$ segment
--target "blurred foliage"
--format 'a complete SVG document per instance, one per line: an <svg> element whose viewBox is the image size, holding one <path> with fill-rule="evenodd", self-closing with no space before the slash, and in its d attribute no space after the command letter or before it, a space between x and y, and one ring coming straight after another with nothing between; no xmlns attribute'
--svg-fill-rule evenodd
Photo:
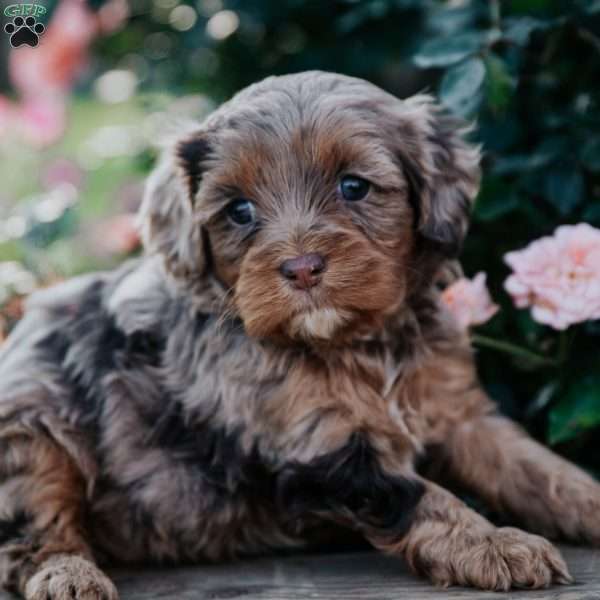
<svg viewBox="0 0 600 600"><path fill-rule="evenodd" d="M600 457L593 440L600 430L600 323L574 325L564 335L533 321L527 311L517 311L501 286L508 274L502 255L553 231L559 224L585 221L600 227L600 0L362 0L254 0L130 0L131 15L125 27L95 43L91 73L79 83L84 98L98 75L114 68L134 72L139 91L174 96L202 93L219 102L240 88L267 75L314 69L332 70L366 78L402 97L425 89L436 93L448 110L478 123L472 136L484 146L484 178L462 260L467 274L486 271L492 294L503 310L480 331L486 336L507 340L559 360L541 364L482 348L477 355L483 383L505 412L524 423L537 436L559 446L561 451L600 474ZM147 143L137 154L90 173L92 206L109 191L116 181L148 170L152 152ZM107 121L114 111L140 106L139 96L128 104L104 106ZM98 9L104 2L95 0L89 4ZM72 127L78 123L76 103ZM91 102L89 110L93 113L98 105Z"/></svg>

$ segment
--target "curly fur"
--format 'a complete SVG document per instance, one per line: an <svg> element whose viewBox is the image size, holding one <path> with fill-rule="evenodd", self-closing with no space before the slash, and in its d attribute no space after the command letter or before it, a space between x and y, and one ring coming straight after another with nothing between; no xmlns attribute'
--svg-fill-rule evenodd
<svg viewBox="0 0 600 600"><path fill-rule="evenodd" d="M115 598L117 592L93 563L196 562L318 544L351 529L382 550L405 556L412 568L442 585L467 584L493 590L569 581L567 567L549 542L515 529L498 529L414 469L416 459L425 454L500 510L516 515L531 529L595 543L600 542L600 487L586 475L540 446L498 414L478 385L468 340L440 305L438 284L449 273L466 231L469 210L479 184L479 150L463 140L464 131L425 95L402 101L361 80L332 74L312 72L265 80L244 90L169 147L149 180L140 218L146 254L113 272L88 275L35 294L0 356L0 576L4 586L33 598ZM328 266L319 285L307 292L295 290L278 272L282 260L308 252L324 255ZM229 223L223 208L236 197L252 198L260 215L259 227L242 229ZM340 176L351 173L373 182L367 199L344 205L336 190Z"/></svg>

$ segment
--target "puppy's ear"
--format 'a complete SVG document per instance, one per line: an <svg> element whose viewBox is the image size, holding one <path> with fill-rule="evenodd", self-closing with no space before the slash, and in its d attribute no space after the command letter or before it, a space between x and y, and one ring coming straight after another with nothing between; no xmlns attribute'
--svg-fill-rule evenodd
<svg viewBox="0 0 600 600"><path fill-rule="evenodd" d="M468 226L470 210L479 188L480 174L480 148L469 144L463 139L469 130L462 122L444 113L429 96L419 95L403 101L400 156L405 173L409 180L411 191L411 201L415 211L418 230L423 239L428 245L446 256L453 257L459 254Z"/></svg>
<svg viewBox="0 0 600 600"><path fill-rule="evenodd" d="M203 229L200 220L194 210L202 175L211 152L211 147L208 134L201 132L190 135L166 148L158 165L147 180L144 197L138 217L143 242L147 253L162 255L167 269L175 276L187 279L196 279L206 272L208 259Z"/></svg>

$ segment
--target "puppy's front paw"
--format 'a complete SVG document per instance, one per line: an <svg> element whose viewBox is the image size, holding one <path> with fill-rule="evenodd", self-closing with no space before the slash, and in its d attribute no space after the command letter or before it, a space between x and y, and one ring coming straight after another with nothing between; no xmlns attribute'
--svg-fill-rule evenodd
<svg viewBox="0 0 600 600"><path fill-rule="evenodd" d="M449 560L430 566L429 575L436 583L446 586L455 584L471 586L488 590L506 591L512 588L544 588L554 584L566 584L573 581L568 569L558 550L547 540L539 536L529 534L517 529L508 527L493 530L482 538L471 539L466 532L466 538L460 542L460 548L455 548Z"/></svg>
<svg viewBox="0 0 600 600"><path fill-rule="evenodd" d="M529 588L536 589L550 586L554 583L561 584L567 584L573 581L566 564L557 548L543 537L526 533L518 529L506 527L496 530L491 541L492 552L498 562L506 564L510 580L500 587L505 590L510 587Z"/></svg>
<svg viewBox="0 0 600 600"><path fill-rule="evenodd" d="M91 562L81 557L73 555L57 555L44 562L36 573L27 583L24 596L28 600L118 600L118 593L111 580Z"/></svg>

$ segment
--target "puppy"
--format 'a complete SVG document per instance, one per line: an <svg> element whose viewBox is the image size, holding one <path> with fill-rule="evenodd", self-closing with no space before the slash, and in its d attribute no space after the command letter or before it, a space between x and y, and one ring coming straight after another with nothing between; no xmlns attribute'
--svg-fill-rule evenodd
<svg viewBox="0 0 600 600"><path fill-rule="evenodd" d="M461 139L462 130L424 95L402 101L361 80L320 71L265 79L243 91L170 146L149 181L140 216L146 254L114 272L88 275L35 294L0 356L0 571L3 585L31 600L116 599L118 593L97 564L168 563L214 560L318 544L351 529L382 551L405 558L414 571L441 585L467 585L485 589L535 588L571 581L559 552L545 539L514 528L498 528L414 469L416 457L425 455L494 508L520 519L524 526L543 535L600 544L600 487L585 473L551 453L502 416L478 385L469 342L442 307L436 282L460 247L479 177L479 152Z"/></svg>

